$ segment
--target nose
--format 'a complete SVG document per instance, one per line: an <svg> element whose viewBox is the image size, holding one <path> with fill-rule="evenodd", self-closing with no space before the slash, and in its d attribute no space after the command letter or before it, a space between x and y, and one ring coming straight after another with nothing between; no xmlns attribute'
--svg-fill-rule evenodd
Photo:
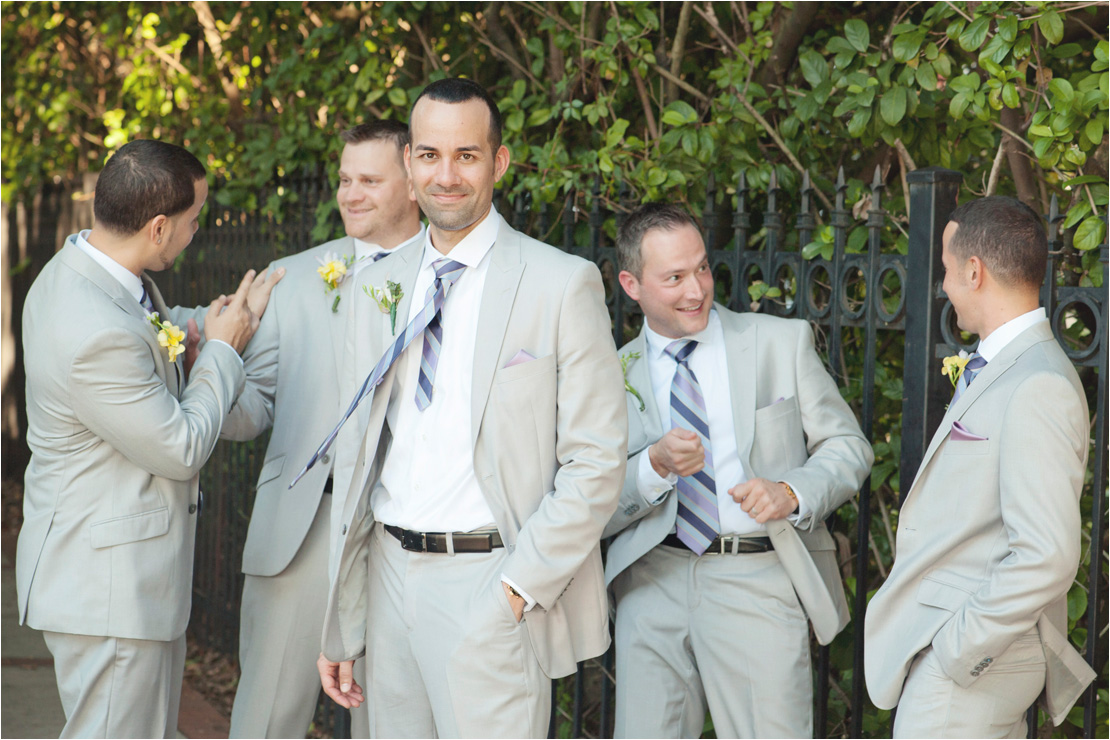
<svg viewBox="0 0 1110 740"><path fill-rule="evenodd" d="M459 175L454 161L448 157L444 157L439 160L436 167L434 176L436 184L442 187L450 187L460 183Z"/></svg>
<svg viewBox="0 0 1110 740"><path fill-rule="evenodd" d="M691 275L686 279L685 284L686 289L685 293L687 300L700 303L705 298L706 290L696 275Z"/></svg>

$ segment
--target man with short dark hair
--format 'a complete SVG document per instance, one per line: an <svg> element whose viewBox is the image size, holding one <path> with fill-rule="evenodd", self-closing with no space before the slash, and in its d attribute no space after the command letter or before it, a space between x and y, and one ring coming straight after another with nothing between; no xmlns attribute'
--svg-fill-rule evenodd
<svg viewBox="0 0 1110 740"><path fill-rule="evenodd" d="M603 653L609 642L599 540L616 503L625 460L626 428L620 369L614 351L600 273L595 265L531 239L509 227L492 207L494 186L509 166L509 150L500 144L500 114L484 89L467 79L444 79L428 85L413 105L406 159L418 201L429 220L428 238L361 272L356 285L377 289L398 285L395 316L359 305L348 327L348 345L356 354L344 385L344 398L366 398L354 408L336 446L336 486L348 491L339 532L337 574L332 586L319 666L323 688L341 705L369 704L371 732L374 737L547 737L552 678L575 672L577 662ZM365 693L352 676L352 660L366 653Z"/></svg>
<svg viewBox="0 0 1110 740"><path fill-rule="evenodd" d="M629 215L617 233L621 287L644 311L642 334L619 351L626 371L630 456L620 503L604 534L611 537L605 574L616 600L616 690L615 737L698 737L709 709L718 737L812 737L809 620L823 645L831 641L849 619L832 539L823 521L856 491L870 470L873 455L854 416L818 357L808 322L733 311L713 303L714 283L703 240L691 216L679 206L648 202Z"/></svg>
<svg viewBox="0 0 1110 740"><path fill-rule="evenodd" d="M25 476L24 520L18 541L16 567L20 621L42 631L52 655L66 721L61 737L175 737L185 652L185 631L190 611L195 530L202 502L197 475L215 445L222 423L245 381L239 354L253 334L274 282L248 272L234 296L217 298L208 308L204 329L207 340L187 376L180 355L185 349L184 317L192 314L168 309L146 272L167 269L192 240L208 191L203 165L185 149L162 142L142 139L123 146L105 165L96 185L93 229L72 236L36 278L25 303L23 335L27 382L28 442L33 454Z"/></svg>
<svg viewBox="0 0 1110 740"><path fill-rule="evenodd" d="M882 709L897 707L894 737L1025 737L1025 712L1041 694L1049 715L1058 725L1095 675L1067 640L1067 595L1079 563L1081 518L1079 504L1089 446L1089 417L1084 391L1070 361L1056 342L1038 297L1047 262L1047 241L1040 217L1019 200L995 196L969 202L954 211L942 235L943 287L956 312L958 326L981 339L971 358L948 359L955 394L905 497L899 514L895 561L889 577L871 601L866 616L866 679L873 702Z"/></svg>
<svg viewBox="0 0 1110 740"><path fill-rule="evenodd" d="M339 135L345 144L340 158L336 196L346 235L272 264L286 270L287 276L273 294L272 304L246 356L247 386L225 425L224 436L239 440L252 439L273 426L259 479L243 557L244 584L240 628L240 679L231 716L230 737L303 737L311 725L320 690L316 665L327 595L330 521L342 507L333 505L332 465L326 460L292 494L287 489L289 468L306 460L346 406L339 393L340 371L348 359L344 348L345 328L351 308L378 309L371 297L352 289L352 276L402 246L423 241L424 231L402 159L409 134L405 124L391 120L378 120L354 126ZM366 708L352 712L352 735L366 734Z"/></svg>

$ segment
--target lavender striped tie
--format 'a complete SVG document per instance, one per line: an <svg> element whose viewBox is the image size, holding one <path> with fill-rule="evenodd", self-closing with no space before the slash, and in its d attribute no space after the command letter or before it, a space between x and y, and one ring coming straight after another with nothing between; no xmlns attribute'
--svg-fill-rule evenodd
<svg viewBox="0 0 1110 740"><path fill-rule="evenodd" d="M699 435L705 452L704 469L691 476L679 478L675 486L679 495L676 528L677 537L700 557L720 531L713 463L705 402L696 376L686 361L697 345L697 341L680 339L669 344L664 351L676 360L677 367L672 381L670 399L672 428L679 427L693 431Z"/></svg>
<svg viewBox="0 0 1110 740"><path fill-rule="evenodd" d="M324 455L334 442L342 426L353 413L359 404L382 380L385 374L417 335L422 334L432 321L437 318L442 309L448 289L456 282L466 266L455 261L444 258L432 263L437 276L429 290L424 307L385 353L363 383L341 420L319 447L307 464L290 483L289 488L293 487L316 463ZM423 360L420 374L423 376Z"/></svg>
<svg viewBox="0 0 1110 740"><path fill-rule="evenodd" d="M428 323L424 336L417 390L415 396L415 402L418 409L423 412L430 404L434 390L435 372L442 343L442 312L437 310ZM456 281L466 266L454 261L444 258L433 263L436 273L435 284L429 288L429 301L434 291L440 290L441 280L451 285Z"/></svg>
<svg viewBox="0 0 1110 740"><path fill-rule="evenodd" d="M978 352L973 352L958 379L950 405L955 404L982 368L986 366L987 362Z"/></svg>

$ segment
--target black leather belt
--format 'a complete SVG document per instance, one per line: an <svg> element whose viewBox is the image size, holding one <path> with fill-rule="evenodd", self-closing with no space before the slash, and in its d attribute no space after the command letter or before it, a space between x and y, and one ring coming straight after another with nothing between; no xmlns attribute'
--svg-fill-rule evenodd
<svg viewBox="0 0 1110 740"><path fill-rule="evenodd" d="M326 481L323 489L323 493L327 494L331 494L333 491L333 478L329 477Z"/></svg>
<svg viewBox="0 0 1110 740"><path fill-rule="evenodd" d="M413 531L390 525L384 525L384 529L401 543L403 549L416 552L441 553L450 553L448 542L450 539L455 553L487 553L504 546L500 535L497 531L482 533L426 533Z"/></svg>
<svg viewBox="0 0 1110 740"><path fill-rule="evenodd" d="M704 554L733 554L762 553L774 550L773 544L768 537L760 537L719 536L711 542ZM689 550L688 546L680 540L676 534L670 534L663 540L662 544L671 547L685 550Z"/></svg>

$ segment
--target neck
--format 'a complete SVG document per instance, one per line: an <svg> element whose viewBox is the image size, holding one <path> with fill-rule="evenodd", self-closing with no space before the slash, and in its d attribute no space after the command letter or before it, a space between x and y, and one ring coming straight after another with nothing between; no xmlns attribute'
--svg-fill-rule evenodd
<svg viewBox="0 0 1110 740"><path fill-rule="evenodd" d="M144 252L141 237L141 232L130 237L122 237L111 231L94 226L86 239L89 244L109 257L140 278L144 270Z"/></svg>
<svg viewBox="0 0 1110 740"><path fill-rule="evenodd" d="M377 242L384 250L391 250L415 236L420 231L420 222L418 213L414 213L411 217L404 219L401 225L390 233Z"/></svg>
<svg viewBox="0 0 1110 740"><path fill-rule="evenodd" d="M984 310L981 315L979 336L981 340L986 338L1004 324L1039 307L1039 297L1036 292L1014 297L1008 300L1000 301Z"/></svg>
<svg viewBox="0 0 1110 740"><path fill-rule="evenodd" d="M489 215L492 205L491 203L480 217L468 226L457 230L444 230L433 224L429 225L429 231L433 246L437 251L446 256Z"/></svg>

